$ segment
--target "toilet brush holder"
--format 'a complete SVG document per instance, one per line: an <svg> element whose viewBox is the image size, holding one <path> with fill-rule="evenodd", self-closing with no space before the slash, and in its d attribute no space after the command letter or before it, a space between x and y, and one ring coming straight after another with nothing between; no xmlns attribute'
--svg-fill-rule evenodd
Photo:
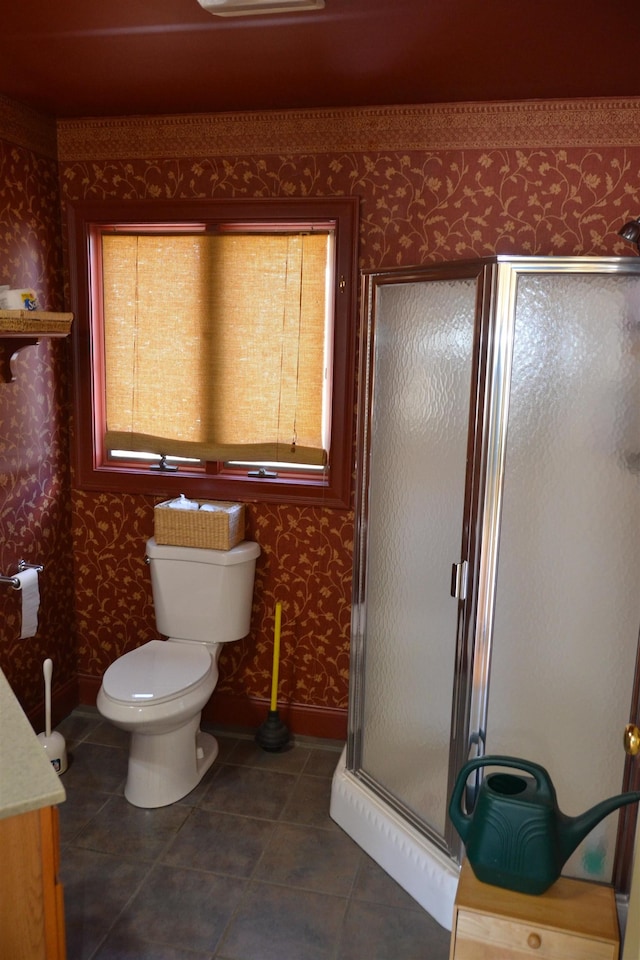
<svg viewBox="0 0 640 960"><path fill-rule="evenodd" d="M59 732L51 730L51 682L53 665L51 659L46 659L43 664L43 672L45 688L45 732L38 734L38 739L43 747L55 771L60 775L66 772L68 765L65 740Z"/></svg>

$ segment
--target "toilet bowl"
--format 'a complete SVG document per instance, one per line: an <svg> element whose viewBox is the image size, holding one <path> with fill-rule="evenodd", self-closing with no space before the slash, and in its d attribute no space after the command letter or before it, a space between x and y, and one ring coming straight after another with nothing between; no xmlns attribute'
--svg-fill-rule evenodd
<svg viewBox="0 0 640 960"><path fill-rule="evenodd" d="M152 640L115 661L106 671L97 701L98 712L116 726L130 732L129 761L125 796L134 806L157 807L173 803L194 789L219 752L215 738L199 730L200 714L212 693L218 677L216 659L204 645L174 643L170 641Z"/></svg>
<svg viewBox="0 0 640 960"><path fill-rule="evenodd" d="M125 798L135 806L151 808L172 804L189 793L200 781L217 756L218 746L214 737L200 730L201 712L215 688L218 677L218 659L222 644L245 636L249 631L256 557L260 551L256 543L245 541L228 551L158 545L152 538L147 543L147 555L151 569L157 626L169 639L153 639L119 658L106 669L97 699L97 708L103 717L131 734ZM172 628L179 627L180 635L174 635Z"/></svg>

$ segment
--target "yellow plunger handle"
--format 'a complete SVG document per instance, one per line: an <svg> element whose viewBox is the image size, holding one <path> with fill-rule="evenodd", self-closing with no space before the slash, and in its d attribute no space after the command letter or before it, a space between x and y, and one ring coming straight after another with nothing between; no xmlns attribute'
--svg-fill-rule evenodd
<svg viewBox="0 0 640 960"><path fill-rule="evenodd" d="M281 602L276 602L275 615L274 639L273 660L272 683L270 709L274 713L277 709L278 674L279 668L280 639L281 623Z"/></svg>

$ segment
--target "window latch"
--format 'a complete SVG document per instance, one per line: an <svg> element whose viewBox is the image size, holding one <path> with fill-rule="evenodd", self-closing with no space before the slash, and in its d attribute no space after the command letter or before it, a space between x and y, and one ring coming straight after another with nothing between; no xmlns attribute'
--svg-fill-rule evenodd
<svg viewBox="0 0 640 960"><path fill-rule="evenodd" d="M150 466L150 470L164 472L177 472L178 468L177 465L172 465L167 463L166 455L162 454L160 458L160 462L157 464L153 464Z"/></svg>
<svg viewBox="0 0 640 960"><path fill-rule="evenodd" d="M274 479L278 477L278 473L274 471L270 471L263 468L252 471L248 471L248 477L255 477L263 479Z"/></svg>

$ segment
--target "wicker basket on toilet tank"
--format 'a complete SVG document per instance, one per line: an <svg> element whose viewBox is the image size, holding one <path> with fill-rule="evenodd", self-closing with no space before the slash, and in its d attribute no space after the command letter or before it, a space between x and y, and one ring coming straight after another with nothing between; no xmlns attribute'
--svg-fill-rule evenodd
<svg viewBox="0 0 640 960"><path fill-rule="evenodd" d="M166 501L156 505L154 509L154 536L157 543L161 544L222 550L229 550L244 539L245 531L245 504L222 501L193 500L200 506L198 510L177 509L170 506L171 501ZM206 504L206 509L201 508Z"/></svg>

